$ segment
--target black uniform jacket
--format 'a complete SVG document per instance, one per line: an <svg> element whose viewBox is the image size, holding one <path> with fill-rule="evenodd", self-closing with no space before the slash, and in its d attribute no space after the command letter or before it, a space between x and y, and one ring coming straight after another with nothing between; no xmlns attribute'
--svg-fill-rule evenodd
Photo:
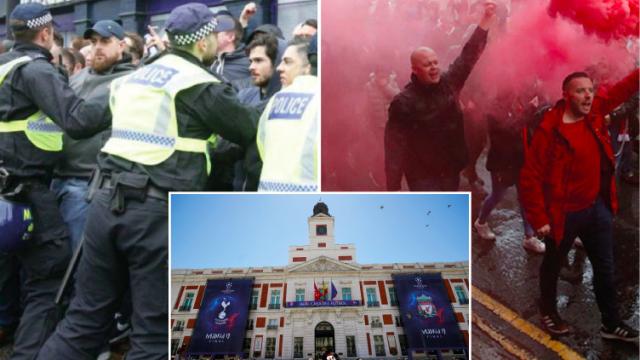
<svg viewBox="0 0 640 360"><path fill-rule="evenodd" d="M74 138L86 138L110 126L110 118L103 117L108 105L108 97L104 96L83 100L75 94L69 86L67 76L51 64L51 53L46 49L32 43L17 43L11 51L0 55L0 65L26 55L32 57L32 61L16 67L9 73L0 87L0 121L23 120L41 110L69 135ZM13 175L19 177L39 178L45 181L50 177L52 170L60 156L59 152L42 151L32 144L23 132L0 133L0 166L5 167Z"/></svg>
<svg viewBox="0 0 640 360"><path fill-rule="evenodd" d="M179 93L176 98L176 110L179 136L206 140L213 134L217 134L246 148L255 147L256 125L259 114L256 110L242 105L237 99L236 93L229 84L222 83L209 83L195 86ZM203 190L207 181L206 164L206 157L199 153L177 151L159 165L149 166L129 161L120 157L101 152L98 157L98 163L103 172L130 172L148 175L152 184L167 191L196 191ZM207 71L197 58L188 53L173 49L173 54L181 57Z"/></svg>

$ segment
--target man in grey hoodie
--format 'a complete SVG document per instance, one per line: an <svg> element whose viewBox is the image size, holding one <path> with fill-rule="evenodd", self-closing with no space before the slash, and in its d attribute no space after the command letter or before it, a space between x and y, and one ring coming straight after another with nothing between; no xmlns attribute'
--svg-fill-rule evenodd
<svg viewBox="0 0 640 360"><path fill-rule="evenodd" d="M63 218L70 231L71 244L74 251L78 245L83 232L87 216L88 204L86 198L89 180L97 162L96 157L102 147L110 135L110 130L106 130L87 139L75 140L64 134L63 143L63 157L54 171L54 178L50 187L56 194ZM78 96L86 98L100 94L108 94L111 81L134 70L135 66L131 64L130 56L124 54L126 44L124 40L124 31L118 23L110 20L103 20L98 22L84 33L84 38L91 40L94 59L90 68L77 74L70 79L70 86Z"/></svg>

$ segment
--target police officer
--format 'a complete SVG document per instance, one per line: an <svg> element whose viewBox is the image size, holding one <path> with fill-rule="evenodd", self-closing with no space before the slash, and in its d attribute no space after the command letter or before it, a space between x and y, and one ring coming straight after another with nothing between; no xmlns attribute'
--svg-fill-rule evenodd
<svg viewBox="0 0 640 360"><path fill-rule="evenodd" d="M12 51L0 55L0 164L5 185L0 193L19 193L20 200L29 204L34 222L33 236L28 245L14 254L18 259L26 276L23 286L25 308L15 335L13 359L33 359L46 338L53 330L57 321L57 310L53 300L70 256L68 232L60 215L54 194L49 191L50 176L62 146L62 130L74 137L87 137L109 126L108 122L92 120L91 115L105 113L108 104L106 96L93 103L78 98L68 86L66 77L51 64L52 57L49 51L54 40L51 15L43 5L37 3L19 4L10 15L8 25L16 41ZM0 241L6 240L7 233L0 227Z"/></svg>
<svg viewBox="0 0 640 360"><path fill-rule="evenodd" d="M221 30L206 5L190 3L175 8L167 19L166 28L172 49L151 63L126 76L113 81L111 87L112 134L99 155L98 164L102 173L95 176L90 188L98 188L93 196L85 229L85 242L76 277L75 295L65 317L39 354L39 359L95 359L125 289L129 284L133 303L131 347L126 359L166 359L168 347L168 276L167 191L203 190L210 169L206 153L206 140L216 133L244 147L254 143L257 112L240 105L231 87L222 83L210 73L205 65L213 60L216 52L216 32Z"/></svg>
<svg viewBox="0 0 640 360"><path fill-rule="evenodd" d="M311 76L312 68L308 58L309 44L303 40L294 40L286 49L277 68L283 86L282 90L273 96L262 114L258 127L257 142L259 153L263 163L258 190L262 192L279 191L314 191L318 190L317 147L319 134L318 129L318 82L316 76Z"/></svg>

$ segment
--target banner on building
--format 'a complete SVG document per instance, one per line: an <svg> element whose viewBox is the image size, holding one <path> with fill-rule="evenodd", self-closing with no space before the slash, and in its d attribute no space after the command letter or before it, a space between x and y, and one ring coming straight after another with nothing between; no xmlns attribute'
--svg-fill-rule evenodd
<svg viewBox="0 0 640 360"><path fill-rule="evenodd" d="M392 275L406 334L410 348L415 349L463 348L465 345L459 329L458 322L455 316L440 273L421 273L413 274Z"/></svg>
<svg viewBox="0 0 640 360"><path fill-rule="evenodd" d="M243 278L239 279L208 280L189 347L188 353L193 354L241 354L247 322L249 305L253 283L253 278Z"/></svg>
<svg viewBox="0 0 640 360"><path fill-rule="evenodd" d="M361 302L358 300L334 300L326 301L320 300L318 301L300 301L286 302L285 305L288 308L295 308L318 307L324 307L361 306Z"/></svg>

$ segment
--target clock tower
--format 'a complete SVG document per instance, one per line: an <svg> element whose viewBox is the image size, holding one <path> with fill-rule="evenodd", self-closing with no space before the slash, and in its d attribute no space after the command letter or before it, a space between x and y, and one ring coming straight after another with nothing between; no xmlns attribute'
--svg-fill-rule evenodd
<svg viewBox="0 0 640 360"><path fill-rule="evenodd" d="M299 246L291 246L289 249L289 264L294 263L307 261L320 256L325 256L340 261L351 263L355 263L355 248L353 244L336 244L335 237L335 219L330 213L327 204L319 202L314 205L312 214L308 219L308 223L309 245Z"/></svg>

